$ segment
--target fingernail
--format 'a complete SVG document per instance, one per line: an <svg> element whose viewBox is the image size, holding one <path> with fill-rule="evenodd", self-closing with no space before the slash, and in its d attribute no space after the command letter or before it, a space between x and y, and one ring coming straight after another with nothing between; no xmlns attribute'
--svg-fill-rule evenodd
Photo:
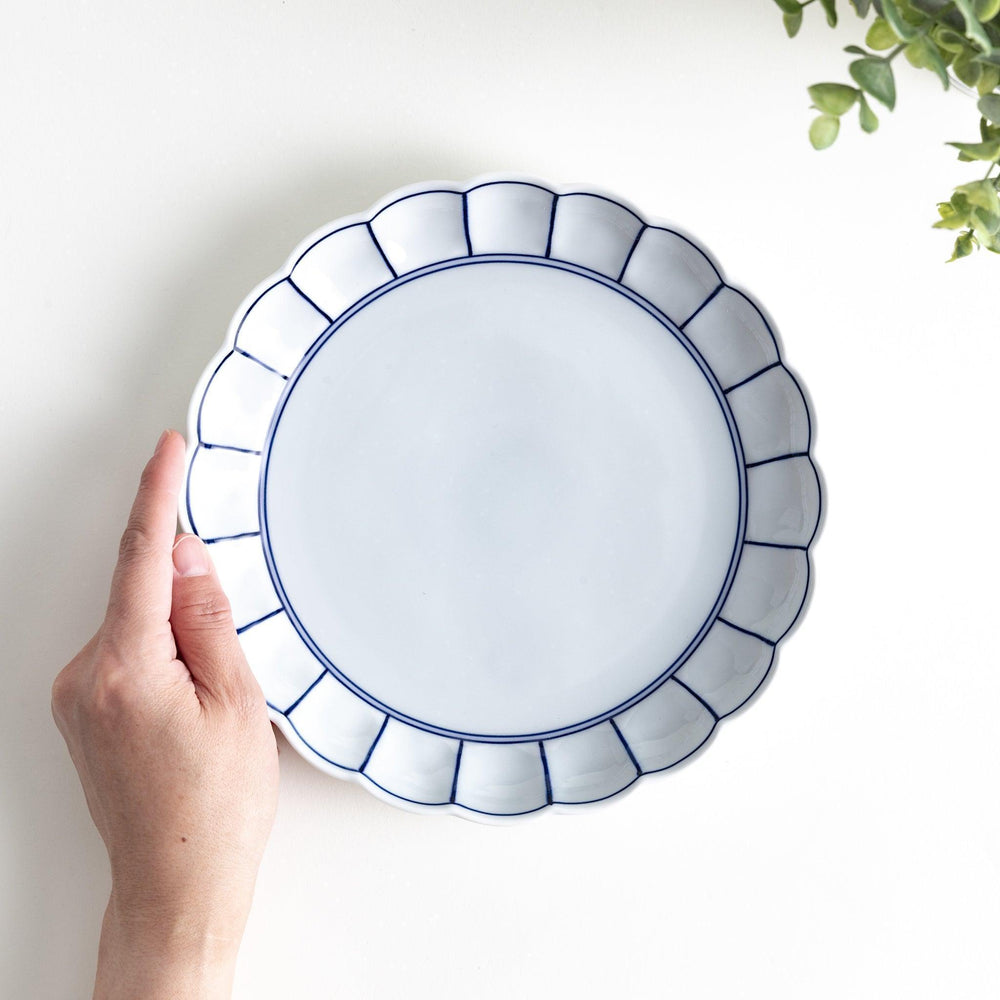
<svg viewBox="0 0 1000 1000"><path fill-rule="evenodd" d="M162 432L155 447L154 454L160 451L171 432L170 429L167 429Z"/></svg>
<svg viewBox="0 0 1000 1000"><path fill-rule="evenodd" d="M211 562L207 548L200 538L194 535L184 535L175 542L173 549L173 561L176 572L183 577L192 577L206 575L211 572Z"/></svg>

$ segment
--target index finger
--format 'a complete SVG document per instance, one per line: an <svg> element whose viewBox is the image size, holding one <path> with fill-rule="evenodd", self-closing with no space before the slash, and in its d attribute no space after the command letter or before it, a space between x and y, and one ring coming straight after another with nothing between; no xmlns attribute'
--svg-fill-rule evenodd
<svg viewBox="0 0 1000 1000"><path fill-rule="evenodd" d="M120 545L118 562L113 577L106 621L115 631L120 641L139 640L152 631L169 628L173 576L172 549L176 531L178 495L184 468L184 439L179 433L169 430L164 432L142 473L138 489Z"/></svg>

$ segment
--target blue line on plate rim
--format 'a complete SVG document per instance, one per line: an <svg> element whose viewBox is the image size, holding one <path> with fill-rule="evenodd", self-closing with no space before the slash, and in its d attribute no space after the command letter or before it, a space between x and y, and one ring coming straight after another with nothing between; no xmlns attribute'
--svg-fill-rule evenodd
<svg viewBox="0 0 1000 1000"><path fill-rule="evenodd" d="M528 739L546 739L584 729L621 712L649 695L678 670L704 638L722 607L734 580L745 540L747 516L747 490L744 455L738 425L716 376L702 356L674 322L635 291L596 271L573 263L518 254L496 254L451 259L418 269L373 290L344 312L312 345L297 367L276 405L264 446L258 494L258 506L262 545L271 580L291 622L307 647L342 683L370 705L405 724L445 737L490 742L522 742ZM714 392L730 433L737 472L739 500L738 527L729 566L711 612L682 653L646 686L621 703L590 718L557 730L526 734L481 734L448 729L408 715L379 700L341 671L318 645L298 618L281 581L269 543L266 512L267 477L272 443L286 404L297 382L313 358L339 329L364 308L403 284L458 267L493 263L553 267L596 282L628 299L651 315L691 356Z"/></svg>

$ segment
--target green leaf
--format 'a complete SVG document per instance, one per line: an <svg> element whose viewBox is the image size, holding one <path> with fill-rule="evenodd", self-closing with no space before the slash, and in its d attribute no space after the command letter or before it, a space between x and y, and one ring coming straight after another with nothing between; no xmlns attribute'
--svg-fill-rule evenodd
<svg viewBox="0 0 1000 1000"><path fill-rule="evenodd" d="M859 18L865 18L869 12L871 4L871 0L850 0Z"/></svg>
<svg viewBox="0 0 1000 1000"><path fill-rule="evenodd" d="M774 0L777 6L786 14L792 14L801 13L802 9L802 3L797 0Z"/></svg>
<svg viewBox="0 0 1000 1000"><path fill-rule="evenodd" d="M820 0L820 3L826 15L827 22L830 27L836 27L837 23L837 14L835 4L836 0Z"/></svg>
<svg viewBox="0 0 1000 1000"><path fill-rule="evenodd" d="M840 121L838 117L826 113L816 118L809 127L809 138L813 147L818 150L826 149L834 143L839 132Z"/></svg>
<svg viewBox="0 0 1000 1000"><path fill-rule="evenodd" d="M1000 235L1000 200L993 179L984 179L959 186L953 192L949 202L938 204L940 220L933 224L934 228L953 229L967 228L980 243L996 242Z"/></svg>
<svg viewBox="0 0 1000 1000"><path fill-rule="evenodd" d="M924 14L930 16L934 23L945 26L959 33L964 37L965 25L964 18L955 8L952 0L911 0L911 4L919 11Z"/></svg>
<svg viewBox="0 0 1000 1000"><path fill-rule="evenodd" d="M918 4L913 3L913 0L895 0L895 5L899 10L902 15L911 25L920 26L924 24L926 19Z"/></svg>
<svg viewBox="0 0 1000 1000"><path fill-rule="evenodd" d="M981 138L984 143L995 139L1000 139L1000 125L993 125L988 122L986 118L981 117L979 124Z"/></svg>
<svg viewBox="0 0 1000 1000"><path fill-rule="evenodd" d="M852 61L849 66L850 75L862 89L892 110L895 104L896 94L892 67L886 59L878 57L869 57Z"/></svg>
<svg viewBox="0 0 1000 1000"><path fill-rule="evenodd" d="M992 47L990 39L976 15L973 0L954 0L955 5L964 16L966 27L966 34L973 41L985 52L989 52Z"/></svg>
<svg viewBox="0 0 1000 1000"><path fill-rule="evenodd" d="M959 150L964 156L959 158L991 162L995 162L1000 159L1000 138L988 141L977 143L949 142L947 144Z"/></svg>
<svg viewBox="0 0 1000 1000"><path fill-rule="evenodd" d="M979 54L974 57L975 61L980 64L995 66L1000 66L1000 49L982 54Z"/></svg>
<svg viewBox="0 0 1000 1000"><path fill-rule="evenodd" d="M941 12L952 6L951 0L909 0L908 5L919 12L933 16L942 14Z"/></svg>
<svg viewBox="0 0 1000 1000"><path fill-rule="evenodd" d="M981 66L981 75L976 86L980 95L989 95L1000 86L1000 67L989 65Z"/></svg>
<svg viewBox="0 0 1000 1000"><path fill-rule="evenodd" d="M785 13L782 15L784 27L789 38L794 38L801 27L803 20L803 15L801 10L794 13Z"/></svg>
<svg viewBox="0 0 1000 1000"><path fill-rule="evenodd" d="M940 79L945 90L949 89L950 81L946 66L938 50L932 41L925 35L917 38L906 46L904 53L910 63L918 68L929 68L936 72Z"/></svg>
<svg viewBox="0 0 1000 1000"><path fill-rule="evenodd" d="M993 20L1000 11L1000 0L974 0L974 7L977 18L984 23Z"/></svg>
<svg viewBox="0 0 1000 1000"><path fill-rule="evenodd" d="M965 221L966 226L971 225L971 216L974 209L966 195L957 190L952 195L950 202L955 209L956 215L960 215Z"/></svg>
<svg viewBox="0 0 1000 1000"><path fill-rule="evenodd" d="M876 17L866 33L865 42L868 47L876 51L886 50L898 44L899 40L887 21L880 17Z"/></svg>
<svg viewBox="0 0 1000 1000"><path fill-rule="evenodd" d="M844 51L853 54L864 56L871 55L866 50L856 45L849 45L844 47Z"/></svg>
<svg viewBox="0 0 1000 1000"><path fill-rule="evenodd" d="M938 211L941 217L937 222L933 223L933 228L938 228L954 230L967 227L969 223L968 212L960 212L949 202L937 204Z"/></svg>
<svg viewBox="0 0 1000 1000"><path fill-rule="evenodd" d="M952 70L958 79L964 84L970 87L976 87L983 74L983 67L972 54L971 50L967 49L957 55L952 65Z"/></svg>
<svg viewBox="0 0 1000 1000"><path fill-rule="evenodd" d="M962 185L956 188L951 200L959 211L963 205L968 206L969 220L977 236L990 237L1000 231L1000 198L992 180L984 179Z"/></svg>
<svg viewBox="0 0 1000 1000"><path fill-rule="evenodd" d="M970 255L973 251L976 241L972 231L967 231L962 233L958 236L954 245L953 253L948 262L954 261Z"/></svg>
<svg viewBox="0 0 1000 1000"><path fill-rule="evenodd" d="M981 115L992 123L1000 125L1000 95L989 94L980 98L977 105Z"/></svg>
<svg viewBox="0 0 1000 1000"><path fill-rule="evenodd" d="M932 38L942 50L958 53L962 51L968 46L965 37L957 32L945 26L937 26L932 33Z"/></svg>
<svg viewBox="0 0 1000 1000"><path fill-rule="evenodd" d="M808 88L809 95L817 109L825 113L836 116L842 115L852 107L859 93L856 89L847 85L834 83L822 83L813 85Z"/></svg>
<svg viewBox="0 0 1000 1000"><path fill-rule="evenodd" d="M904 19L894 0L882 0L882 7L883 15L895 36L902 41L911 41L919 35L918 30Z"/></svg>
<svg viewBox="0 0 1000 1000"><path fill-rule="evenodd" d="M965 197L972 206L982 208L1000 215L1000 198L992 179L984 179L964 184L956 187L955 192Z"/></svg>
<svg viewBox="0 0 1000 1000"><path fill-rule="evenodd" d="M859 94L859 117L860 125L863 131L870 134L876 131L879 125L879 121L865 98L863 94Z"/></svg>

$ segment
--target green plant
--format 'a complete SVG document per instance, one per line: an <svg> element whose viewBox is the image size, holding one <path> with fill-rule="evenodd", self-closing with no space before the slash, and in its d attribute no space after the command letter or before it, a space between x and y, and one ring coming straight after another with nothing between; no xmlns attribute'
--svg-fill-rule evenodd
<svg viewBox="0 0 1000 1000"><path fill-rule="evenodd" d="M847 67L854 84L820 83L807 88L815 109L821 113L812 121L808 136L815 149L829 148L839 135L841 117L857 105L860 126L865 133L875 132L879 123L868 99L873 99L892 111L896 102L896 87L893 62L901 53L913 66L936 73L947 90L953 77L978 92L980 141L947 143L958 150L958 160L986 162L986 176L957 186L948 201L939 203L936 228L959 230L950 261L966 257L979 245L1000 254L1000 97L1000 0L849 0L858 18L865 19L873 14L865 39L866 48L850 44L844 51L857 57ZM794 38L802 23L804 9L817 0L773 0L781 10L787 34ZM837 25L836 0L818 0L831 28Z"/></svg>

